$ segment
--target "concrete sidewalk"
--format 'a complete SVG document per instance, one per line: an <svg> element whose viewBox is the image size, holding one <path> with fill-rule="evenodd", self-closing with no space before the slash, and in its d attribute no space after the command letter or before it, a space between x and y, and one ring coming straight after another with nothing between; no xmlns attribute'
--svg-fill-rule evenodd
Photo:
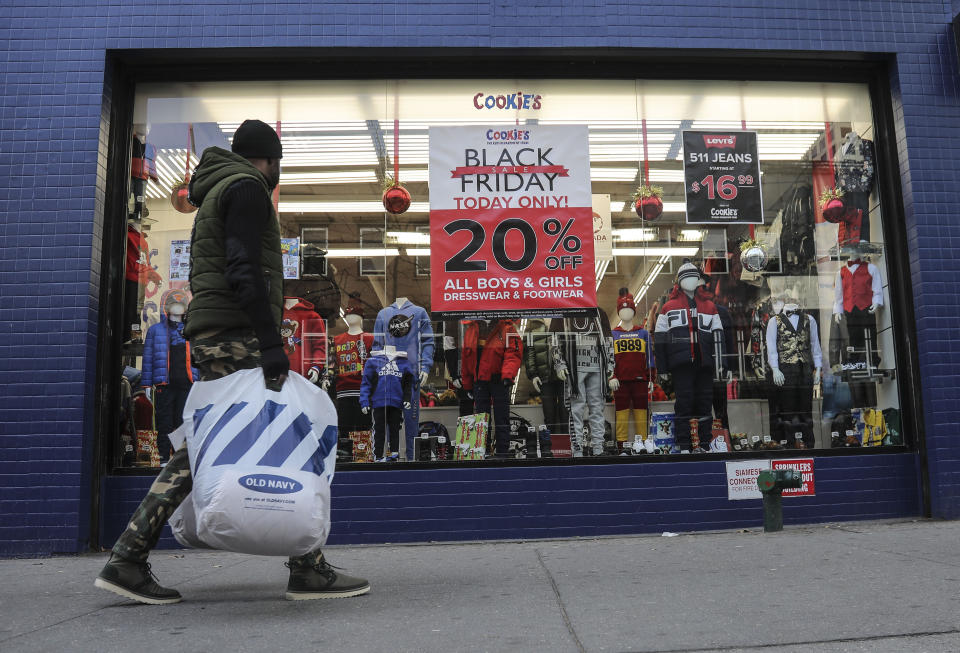
<svg viewBox="0 0 960 653"><path fill-rule="evenodd" d="M282 600L287 572L280 559L211 552L157 552L150 558L162 583L182 591L185 601L173 606L141 606L92 587L106 555L0 561L0 651L363 651L723 651L774 648L787 651L960 651L960 522L848 523L795 528L771 535L751 531L575 540L328 548L330 562L371 580L371 594L353 599L293 602Z"/></svg>

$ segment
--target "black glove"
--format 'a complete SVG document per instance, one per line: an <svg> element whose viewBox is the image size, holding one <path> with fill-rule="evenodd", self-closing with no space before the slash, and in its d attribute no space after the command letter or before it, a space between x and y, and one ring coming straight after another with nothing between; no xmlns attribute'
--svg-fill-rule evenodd
<svg viewBox="0 0 960 653"><path fill-rule="evenodd" d="M510 378L503 378L502 381L503 385L509 387L513 385L514 381L514 379Z"/></svg>
<svg viewBox="0 0 960 653"><path fill-rule="evenodd" d="M290 367L289 361L281 346L277 345L261 350L261 361L264 377L267 380L277 379L281 376L285 378L289 371Z"/></svg>

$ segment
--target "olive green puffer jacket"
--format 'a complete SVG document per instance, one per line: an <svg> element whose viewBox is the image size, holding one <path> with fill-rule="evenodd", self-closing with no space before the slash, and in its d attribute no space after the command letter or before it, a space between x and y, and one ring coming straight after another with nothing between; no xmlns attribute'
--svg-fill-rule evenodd
<svg viewBox="0 0 960 653"><path fill-rule="evenodd" d="M560 353L557 346L556 335L549 330L543 321L533 318L528 324L526 331L526 340L523 353L525 370L528 378L539 377L544 383L557 380L556 372L558 368L565 368L564 364L558 360Z"/></svg>
<svg viewBox="0 0 960 653"><path fill-rule="evenodd" d="M243 157L216 146L205 149L195 172L190 187L190 201L201 205L195 217L191 239L191 252L190 286L193 297L189 305L185 328L187 338L203 332L220 329L238 329L253 328L250 318L238 305L236 297L225 276L226 263L224 225L221 203L224 192L231 184L242 179L254 179L262 185L264 193L269 193L267 182L263 175ZM260 262L274 323L279 326L282 316L283 294L282 260L279 225L275 213L269 227L263 231Z"/></svg>

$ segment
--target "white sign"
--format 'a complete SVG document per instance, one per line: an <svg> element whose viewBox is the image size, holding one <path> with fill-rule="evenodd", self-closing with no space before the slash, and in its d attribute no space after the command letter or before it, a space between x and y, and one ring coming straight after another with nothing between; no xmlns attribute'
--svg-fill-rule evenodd
<svg viewBox="0 0 960 653"><path fill-rule="evenodd" d="M190 269L190 240L172 240L170 247L170 266L169 281L188 281Z"/></svg>
<svg viewBox="0 0 960 653"><path fill-rule="evenodd" d="M300 279L300 242L299 238L281 238L281 248L283 271L283 279Z"/></svg>
<svg viewBox="0 0 960 653"><path fill-rule="evenodd" d="M594 252L594 224L590 180L589 137L587 125L535 125L429 127L431 312L463 317L483 315L485 319L531 315L580 314L597 306Z"/></svg>
<svg viewBox="0 0 960 653"><path fill-rule="evenodd" d="M762 499L762 495L757 486L757 478L762 471L771 469L771 460L751 460L749 461L726 461L726 468L728 499L733 500Z"/></svg>
<svg viewBox="0 0 960 653"><path fill-rule="evenodd" d="M613 256L612 247L612 228L610 194L593 194L592 199L594 242L594 256L596 261L611 260Z"/></svg>

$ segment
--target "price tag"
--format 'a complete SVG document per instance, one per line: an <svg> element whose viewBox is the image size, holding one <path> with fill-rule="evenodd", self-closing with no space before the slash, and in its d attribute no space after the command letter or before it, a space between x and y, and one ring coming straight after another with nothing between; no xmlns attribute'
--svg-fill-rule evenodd
<svg viewBox="0 0 960 653"><path fill-rule="evenodd" d="M763 216L756 132L736 131L683 131L684 168L687 218L687 224L763 224Z"/></svg>

